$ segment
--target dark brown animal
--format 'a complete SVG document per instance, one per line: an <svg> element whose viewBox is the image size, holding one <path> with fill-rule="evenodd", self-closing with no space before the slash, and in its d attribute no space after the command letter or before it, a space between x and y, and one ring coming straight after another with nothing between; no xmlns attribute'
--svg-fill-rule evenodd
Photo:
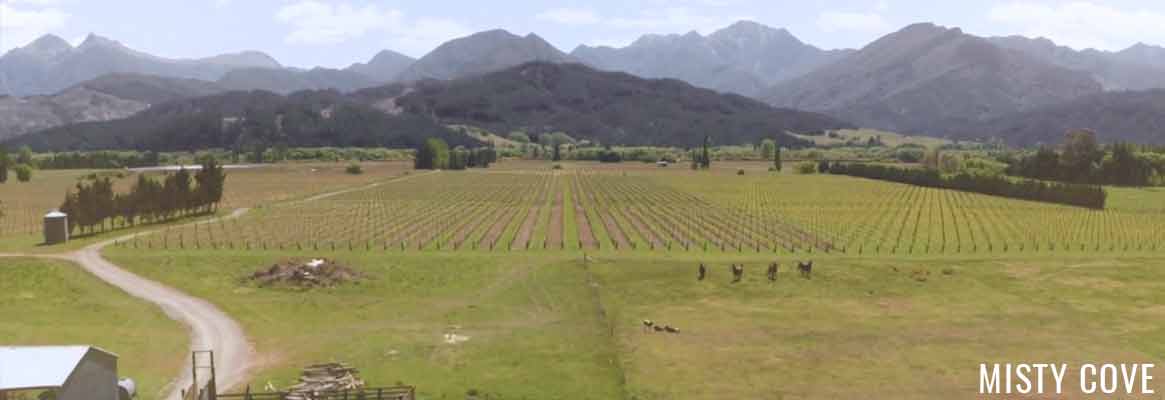
<svg viewBox="0 0 1165 400"><path fill-rule="evenodd" d="M652 327L653 328L655 332L660 332L664 331L664 327L663 327L656 325Z"/></svg>
<svg viewBox="0 0 1165 400"><path fill-rule="evenodd" d="M733 282L734 283L740 282L743 278L744 270L743 264L732 264Z"/></svg>
<svg viewBox="0 0 1165 400"><path fill-rule="evenodd" d="M706 264L700 263L698 270L698 281L703 281L705 278L707 273L707 269L705 265Z"/></svg>
<svg viewBox="0 0 1165 400"><path fill-rule="evenodd" d="M664 330L669 333L673 333L676 334L680 333L680 330L677 328L672 327L669 325L664 327Z"/></svg>
<svg viewBox="0 0 1165 400"><path fill-rule="evenodd" d="M771 282L775 282L778 277L779 268L779 264L775 262L769 264L767 274L768 278Z"/></svg>
<svg viewBox="0 0 1165 400"><path fill-rule="evenodd" d="M806 279L811 279L811 273L813 264L812 260L807 263L798 262L798 268L800 275Z"/></svg>

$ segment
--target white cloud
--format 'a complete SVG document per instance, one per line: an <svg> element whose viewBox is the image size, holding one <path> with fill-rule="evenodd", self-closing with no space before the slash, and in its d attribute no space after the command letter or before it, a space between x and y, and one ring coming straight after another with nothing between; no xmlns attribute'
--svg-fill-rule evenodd
<svg viewBox="0 0 1165 400"><path fill-rule="evenodd" d="M340 43L363 36L371 31L382 28L386 25L396 23L401 16L401 12L394 10L381 10L378 6L370 5L355 7L346 3L328 3L311 0L302 0L285 6L276 12L276 19L293 27L292 31L286 38L287 42L297 44L323 45Z"/></svg>
<svg viewBox="0 0 1165 400"><path fill-rule="evenodd" d="M0 52L5 52L12 48L22 46L45 34L58 30L64 27L70 16L68 13L56 8L25 8L20 5L45 5L54 3L47 0L22 0L14 1L0 2Z"/></svg>
<svg viewBox="0 0 1165 400"><path fill-rule="evenodd" d="M599 23L601 20L597 14L593 11L588 9L556 8L534 15L538 20L568 25L589 25Z"/></svg>
<svg viewBox="0 0 1165 400"><path fill-rule="evenodd" d="M828 11L820 14L816 21L817 26L823 31L829 33L841 31L851 31L879 33L889 30L892 26L878 13L846 12Z"/></svg>
<svg viewBox="0 0 1165 400"><path fill-rule="evenodd" d="M1152 41L1160 43L1165 40L1165 14L1146 10L1124 10L1087 1L1076 1L1054 5L1050 5L1028 2L1013 2L995 6L990 9L988 16L991 21L1007 25L1020 30L1020 34L1027 36L1040 36L1048 38L1060 44L1079 49L1090 48L1114 50L1126 47L1138 41Z"/></svg>
<svg viewBox="0 0 1165 400"><path fill-rule="evenodd" d="M557 8L544 11L535 15L535 19L542 21L565 25L585 25L620 31L619 37L630 32L639 34L669 32L685 32L694 30L705 34L740 20L753 18L745 16L713 16L706 13L694 12L690 7L673 5L669 7L650 8L631 15L619 16L601 15L592 10L583 8Z"/></svg>
<svg viewBox="0 0 1165 400"><path fill-rule="evenodd" d="M285 39L288 43L308 45L327 45L340 43L364 37L373 33L382 34L388 38L383 42L392 49L409 55L419 55L448 40L470 34L472 30L458 22L449 19L421 17L409 19L402 12L394 9L383 9L375 5L354 6L346 2L327 2L312 0L299 0L280 8L276 14L275 19L293 28Z"/></svg>
<svg viewBox="0 0 1165 400"><path fill-rule="evenodd" d="M419 18L413 21L403 22L388 29L391 38L385 43L394 50L414 56L419 56L431 50L446 41L471 34L473 30L453 20L438 18Z"/></svg>

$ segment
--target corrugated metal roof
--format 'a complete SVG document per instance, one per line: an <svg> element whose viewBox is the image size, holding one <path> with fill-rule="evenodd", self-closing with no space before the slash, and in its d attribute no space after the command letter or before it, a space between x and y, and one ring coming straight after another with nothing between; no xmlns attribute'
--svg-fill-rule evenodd
<svg viewBox="0 0 1165 400"><path fill-rule="evenodd" d="M85 355L92 349L116 357L116 355L92 346L30 346L26 347L0 347L0 390L14 390L48 388L53 388L62 386Z"/></svg>
<svg viewBox="0 0 1165 400"><path fill-rule="evenodd" d="M59 211L54 211L45 215L46 218L62 218L67 216L66 214Z"/></svg>

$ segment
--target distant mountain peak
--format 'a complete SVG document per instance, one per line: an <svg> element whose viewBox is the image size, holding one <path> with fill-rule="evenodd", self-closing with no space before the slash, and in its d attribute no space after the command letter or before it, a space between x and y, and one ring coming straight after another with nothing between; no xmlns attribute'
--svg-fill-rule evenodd
<svg viewBox="0 0 1165 400"><path fill-rule="evenodd" d="M898 31L898 33L911 34L931 34L935 35L948 34L963 34L962 28L956 27L948 27L936 24L932 22L922 22L911 24Z"/></svg>
<svg viewBox="0 0 1165 400"><path fill-rule="evenodd" d="M83 49L98 47L113 48L123 48L124 46L118 41L100 36L94 33L89 33L78 48Z"/></svg>
<svg viewBox="0 0 1165 400"><path fill-rule="evenodd" d="M72 45L65 40L53 34L46 34L25 46L24 49L45 53L57 53L73 49Z"/></svg>
<svg viewBox="0 0 1165 400"><path fill-rule="evenodd" d="M531 33L521 37L503 29L494 29L451 40L442 44L405 69L396 79L403 81L414 81L424 79L453 79L496 71L531 61L567 62L573 60L539 36Z"/></svg>
<svg viewBox="0 0 1165 400"><path fill-rule="evenodd" d="M283 67L280 63L265 52L250 50L240 52L223 54L202 59L201 61L217 65L230 67L249 68L256 67L277 69Z"/></svg>

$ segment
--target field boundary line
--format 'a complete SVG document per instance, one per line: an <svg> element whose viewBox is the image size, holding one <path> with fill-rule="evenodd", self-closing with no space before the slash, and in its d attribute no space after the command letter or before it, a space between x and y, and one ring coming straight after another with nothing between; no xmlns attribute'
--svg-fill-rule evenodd
<svg viewBox="0 0 1165 400"><path fill-rule="evenodd" d="M615 327L602 302L599 283L596 280L590 269L588 256L584 250L583 254L582 267L585 277L587 286L591 294L599 320L602 325L601 329L606 330L605 335L609 342L612 366L617 371L618 377L618 385L623 399L627 399L629 394L627 390L627 377L622 362L619 351L618 340L615 333Z"/></svg>

